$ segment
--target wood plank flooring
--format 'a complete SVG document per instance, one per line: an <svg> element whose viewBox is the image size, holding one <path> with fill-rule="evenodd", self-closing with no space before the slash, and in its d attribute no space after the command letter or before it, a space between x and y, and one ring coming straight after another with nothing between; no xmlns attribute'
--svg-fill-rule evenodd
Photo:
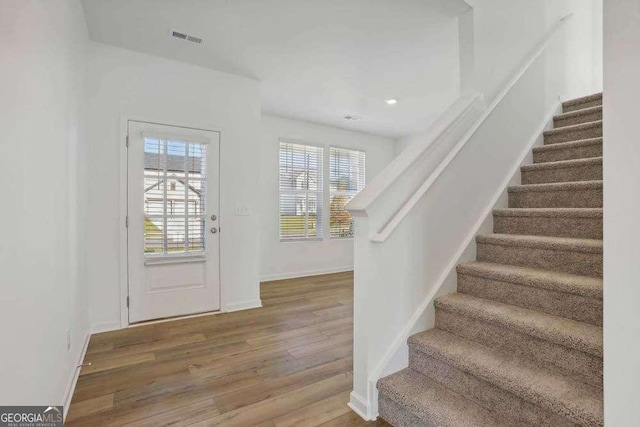
<svg viewBox="0 0 640 427"><path fill-rule="evenodd" d="M261 283L263 308L159 323L93 335L84 361L92 365L82 368L67 419L68 426L130 425L135 426L161 426L165 425L196 426L230 425L237 426L342 426L389 425L381 421L366 423L346 406L352 386L353 282L352 272Z"/></svg>

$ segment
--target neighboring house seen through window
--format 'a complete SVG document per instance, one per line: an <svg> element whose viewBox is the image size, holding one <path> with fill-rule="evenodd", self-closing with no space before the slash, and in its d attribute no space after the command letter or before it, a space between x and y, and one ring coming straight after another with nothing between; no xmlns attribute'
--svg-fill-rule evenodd
<svg viewBox="0 0 640 427"><path fill-rule="evenodd" d="M323 160L324 150L320 147L285 142L281 142L279 159L280 193L280 240L321 239L323 234L322 223L323 183Z"/></svg>
<svg viewBox="0 0 640 427"><path fill-rule="evenodd" d="M330 238L346 238L353 237L354 233L353 226L353 219L348 211L344 209L346 204L360 191L365 187L365 153L361 151L334 147L330 147L330 157L329 161L330 175Z"/></svg>
<svg viewBox="0 0 640 427"><path fill-rule="evenodd" d="M205 188L206 179L205 168L206 144L150 138L145 138L144 153L144 211L145 217L144 240L144 251L149 256L159 256L171 254L204 252Z"/></svg>

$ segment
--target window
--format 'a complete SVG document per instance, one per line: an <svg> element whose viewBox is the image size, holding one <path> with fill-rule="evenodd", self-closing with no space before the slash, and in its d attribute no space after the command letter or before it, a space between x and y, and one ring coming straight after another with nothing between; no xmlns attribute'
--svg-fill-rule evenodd
<svg viewBox="0 0 640 427"><path fill-rule="evenodd" d="M200 252L204 251L205 173L206 144L159 139L145 136L144 149L144 212L145 216L144 239L144 250L146 255L161 255Z"/></svg>
<svg viewBox="0 0 640 427"><path fill-rule="evenodd" d="M346 238L353 237L353 220L349 212L344 209L345 205L360 191L365 187L365 153L362 151L352 150L334 147L330 147L330 158L329 162L330 172L330 238Z"/></svg>
<svg viewBox="0 0 640 427"><path fill-rule="evenodd" d="M280 240L322 239L323 171L323 148L319 147L285 142L281 142L279 158L280 194Z"/></svg>

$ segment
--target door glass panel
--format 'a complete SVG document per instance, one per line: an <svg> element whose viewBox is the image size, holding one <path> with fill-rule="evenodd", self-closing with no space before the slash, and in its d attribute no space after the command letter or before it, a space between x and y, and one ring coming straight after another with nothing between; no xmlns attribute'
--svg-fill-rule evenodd
<svg viewBox="0 0 640 427"><path fill-rule="evenodd" d="M145 137L144 150L144 243L144 253L150 256L160 256L173 254L202 252L205 248L204 235L204 225L206 178L206 144L190 142L159 139Z"/></svg>

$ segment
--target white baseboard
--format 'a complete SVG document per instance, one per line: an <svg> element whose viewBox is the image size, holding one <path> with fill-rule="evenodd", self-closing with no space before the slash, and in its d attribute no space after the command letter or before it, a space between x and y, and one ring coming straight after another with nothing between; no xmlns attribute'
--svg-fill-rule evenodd
<svg viewBox="0 0 640 427"><path fill-rule="evenodd" d="M328 274L338 273L351 271L355 268L351 264L350 266L336 267L323 269L311 270L297 272L277 273L279 274L265 275L260 277L260 282L265 282L277 280L281 280L313 276Z"/></svg>
<svg viewBox="0 0 640 427"><path fill-rule="evenodd" d="M98 322L91 325L91 334L94 334L104 332L112 331L122 329L120 323L116 321L109 321L105 322Z"/></svg>
<svg viewBox="0 0 640 427"><path fill-rule="evenodd" d="M74 370L67 389L63 406L63 417L66 421L66 419L69 409L79 376L80 372L80 365L82 364L86 354L91 335L91 333L87 333L82 349L80 353L79 359Z"/></svg>
<svg viewBox="0 0 640 427"><path fill-rule="evenodd" d="M262 307L262 303L261 299L255 299L257 300L252 300L240 302L231 303L227 303L224 311L228 312L232 312L237 311Z"/></svg>
<svg viewBox="0 0 640 427"><path fill-rule="evenodd" d="M350 394L350 400L346 405L353 410L359 416L366 421L375 421L377 417L369 417L368 413L370 408L367 404L367 400L363 398L353 391Z"/></svg>

